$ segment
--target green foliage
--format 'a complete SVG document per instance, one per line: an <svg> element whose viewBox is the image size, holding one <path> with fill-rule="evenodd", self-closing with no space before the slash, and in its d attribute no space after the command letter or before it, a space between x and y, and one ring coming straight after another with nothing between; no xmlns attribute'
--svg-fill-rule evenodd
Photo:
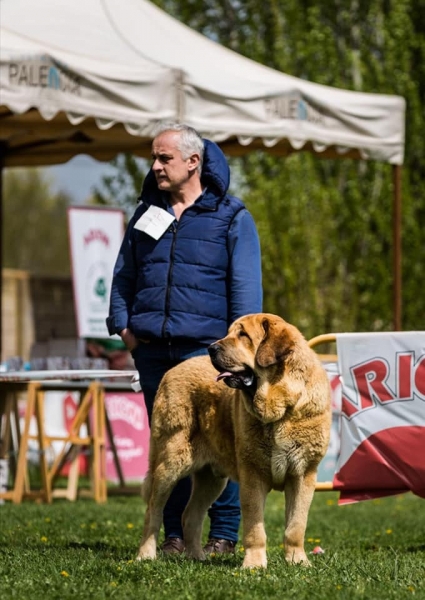
<svg viewBox="0 0 425 600"><path fill-rule="evenodd" d="M50 182L36 169L7 169L4 176L3 209L4 213L3 242L3 266L7 268L24 269L36 274L47 275L57 274L64 275L70 275L70 263L67 218L67 208L70 202L69 198L65 193L52 194L50 190Z"/></svg>
<svg viewBox="0 0 425 600"><path fill-rule="evenodd" d="M242 197L254 215L260 232L263 252L264 307L266 311L276 312L299 326L307 337L329 331L371 331L393 329L393 186L391 165L372 162L324 159L302 152L284 159L272 157L263 152L256 152L245 158L231 161L239 185L232 192ZM338 88L374 93L400 95L406 99L406 154L402 183L403 279L403 329L423 329L422 273L425 262L425 114L425 4L423 0L352 0L265 0L260 3L248 0L156 0L156 4L194 29L256 61L294 76Z"/></svg>
<svg viewBox="0 0 425 600"><path fill-rule="evenodd" d="M313 564L310 569L287 565L283 560L284 499L282 494L273 491L267 499L265 516L269 565L267 570L241 570L243 548L239 544L236 556L217 556L200 563L182 557L159 557L157 561L135 562L135 558L142 529L144 505L139 497L110 497L105 505L98 505L88 499L75 502L55 500L52 505L38 505L30 501L19 505L6 504L0 507L0 596L6 599L33 600L105 598L164 600L245 599L255 600L293 598L300 600L401 600L425 598L425 548L423 536L425 525L423 499L409 494L340 507L335 492L316 493L310 512L306 536L306 550L308 554L318 545L326 551L321 555L310 555Z"/></svg>
<svg viewBox="0 0 425 600"><path fill-rule="evenodd" d="M90 204L105 206L112 205L122 208L126 213L129 218L134 211L138 197L141 191L144 177L147 171L146 165L146 161L136 158L129 154L120 154L109 164L116 169L116 174L109 176L105 176L102 181L103 186L95 188Z"/></svg>

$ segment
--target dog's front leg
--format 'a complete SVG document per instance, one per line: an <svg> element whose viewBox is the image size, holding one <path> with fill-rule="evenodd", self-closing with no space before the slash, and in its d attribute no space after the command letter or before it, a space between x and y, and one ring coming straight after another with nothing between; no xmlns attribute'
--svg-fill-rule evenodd
<svg viewBox="0 0 425 600"><path fill-rule="evenodd" d="M310 506L312 501L316 482L316 470L312 470L302 477L288 477L285 483L285 506L286 522L284 539L285 555L285 559L290 563L301 563L309 567L310 563L304 549L304 540Z"/></svg>
<svg viewBox="0 0 425 600"><path fill-rule="evenodd" d="M268 491L263 481L252 473L241 474L240 481L240 495L243 526L243 545L245 549L245 555L242 568L267 568L266 540L266 536L264 524L264 515L265 503Z"/></svg>

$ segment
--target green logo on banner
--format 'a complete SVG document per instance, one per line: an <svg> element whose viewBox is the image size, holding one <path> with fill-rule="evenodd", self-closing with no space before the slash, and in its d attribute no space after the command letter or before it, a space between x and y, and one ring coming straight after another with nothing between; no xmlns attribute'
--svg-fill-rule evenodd
<svg viewBox="0 0 425 600"><path fill-rule="evenodd" d="M96 282L94 289L96 295L104 300L106 299L106 295L107 291L106 287L105 280L103 277L99 277Z"/></svg>

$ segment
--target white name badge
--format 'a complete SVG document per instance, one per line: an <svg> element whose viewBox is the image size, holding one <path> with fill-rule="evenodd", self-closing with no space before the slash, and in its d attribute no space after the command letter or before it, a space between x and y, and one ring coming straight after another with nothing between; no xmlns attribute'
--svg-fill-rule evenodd
<svg viewBox="0 0 425 600"><path fill-rule="evenodd" d="M157 241L175 219L173 215L162 209L156 206L151 205L135 224L134 228L144 232Z"/></svg>

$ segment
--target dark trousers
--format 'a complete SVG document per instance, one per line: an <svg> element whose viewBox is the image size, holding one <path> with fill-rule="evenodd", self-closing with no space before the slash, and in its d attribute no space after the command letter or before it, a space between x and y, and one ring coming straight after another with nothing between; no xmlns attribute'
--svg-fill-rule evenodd
<svg viewBox="0 0 425 600"><path fill-rule="evenodd" d="M155 395L164 374L171 368L191 357L207 354L207 348L199 344L190 343L179 343L160 341L153 341L149 343L141 343L132 353L136 368L139 373L141 385L150 423ZM208 512L210 519L209 538L224 539L237 542L240 518L239 484L230 480L219 498L213 503ZM181 521L182 514L190 496L191 488L190 478L184 478L178 482L171 494L163 511L164 529L165 537L183 537Z"/></svg>

